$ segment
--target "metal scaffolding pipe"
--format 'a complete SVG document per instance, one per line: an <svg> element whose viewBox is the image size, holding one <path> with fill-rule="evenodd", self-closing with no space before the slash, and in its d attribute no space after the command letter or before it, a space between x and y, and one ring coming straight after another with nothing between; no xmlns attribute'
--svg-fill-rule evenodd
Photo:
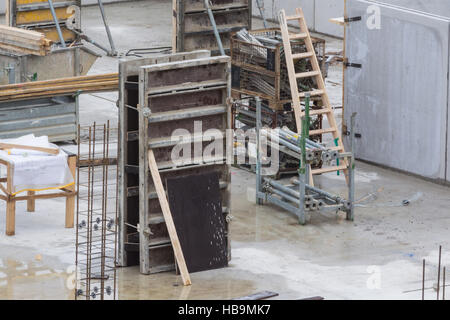
<svg viewBox="0 0 450 320"><path fill-rule="evenodd" d="M312 186L308 185L306 185L306 189L313 191L319 194L321 194L330 199L338 203L342 203L342 201L346 201L345 200L338 196L336 196L330 193ZM290 181L295 185L299 185L299 180L294 179Z"/></svg>
<svg viewBox="0 0 450 320"><path fill-rule="evenodd" d="M63 48L66 48L66 44L62 34L58 19L56 14L52 0L48 0L49 7L55 24L60 41Z"/></svg>

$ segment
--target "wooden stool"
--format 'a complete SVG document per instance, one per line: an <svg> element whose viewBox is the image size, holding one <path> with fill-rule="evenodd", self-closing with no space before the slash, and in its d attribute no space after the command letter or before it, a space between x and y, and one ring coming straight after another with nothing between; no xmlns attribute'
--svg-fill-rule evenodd
<svg viewBox="0 0 450 320"><path fill-rule="evenodd" d="M12 187L13 167L10 162L0 159L0 164L6 166L7 170L7 176L3 178L0 178L0 190L5 194L0 194L0 200L6 201L6 235L11 236L15 234L15 206L17 201L27 200L27 211L31 212L35 212L35 199L47 199L61 197L66 197L65 228L74 228L74 220L75 198L76 195L75 184L71 185L70 187L59 189L59 192L45 194L32 191L28 191L26 196L22 196L12 195ZM68 155L68 164L75 181L77 157L74 155ZM2 185L6 182L6 188Z"/></svg>

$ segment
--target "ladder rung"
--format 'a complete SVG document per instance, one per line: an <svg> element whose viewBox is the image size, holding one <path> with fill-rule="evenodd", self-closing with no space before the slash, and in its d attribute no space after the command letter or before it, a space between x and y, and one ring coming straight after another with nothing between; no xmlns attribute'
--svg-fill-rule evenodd
<svg viewBox="0 0 450 320"><path fill-rule="evenodd" d="M336 129L334 128L325 128L327 129L322 129L312 130L308 133L311 135L315 135L328 133L332 133L336 131Z"/></svg>
<svg viewBox="0 0 450 320"><path fill-rule="evenodd" d="M297 59L303 59L311 57L315 54L311 52L305 52L303 53L293 54L292 57L294 60Z"/></svg>
<svg viewBox="0 0 450 320"><path fill-rule="evenodd" d="M312 172L313 175L324 173L337 171L342 170L348 169L346 165L341 165L339 166L335 166L323 168L317 169L313 169Z"/></svg>
<svg viewBox="0 0 450 320"><path fill-rule="evenodd" d="M307 33L301 33L297 34L290 34L289 37L291 40L299 39L303 39L307 38L308 34L307 36Z"/></svg>
<svg viewBox="0 0 450 320"><path fill-rule="evenodd" d="M295 15L293 16L286 16L286 20L288 21L289 20L295 20L304 18L300 15Z"/></svg>
<svg viewBox="0 0 450 320"><path fill-rule="evenodd" d="M329 109L320 109L318 110L310 110L309 114L312 115L317 115L329 113L332 111ZM306 115L305 114L304 110L302 113L302 116Z"/></svg>
<svg viewBox="0 0 450 320"><path fill-rule="evenodd" d="M344 150L343 146L337 146L335 147L328 148L331 150L336 151L343 151Z"/></svg>
<svg viewBox="0 0 450 320"><path fill-rule="evenodd" d="M312 71L308 72L298 73L294 76L296 76L296 78L304 78L316 76L320 75L320 72L318 71Z"/></svg>
<svg viewBox="0 0 450 320"><path fill-rule="evenodd" d="M310 94L310 96L318 96L324 94L324 90L314 90L309 92ZM299 97L304 98L306 93L307 92L300 92L299 95Z"/></svg>

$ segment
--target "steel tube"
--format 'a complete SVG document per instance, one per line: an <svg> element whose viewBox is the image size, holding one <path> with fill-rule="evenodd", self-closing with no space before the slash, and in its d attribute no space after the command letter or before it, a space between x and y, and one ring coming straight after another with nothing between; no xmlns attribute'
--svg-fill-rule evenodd
<svg viewBox="0 0 450 320"><path fill-rule="evenodd" d="M258 195L258 192L262 191L262 187L261 166L261 156L260 147L261 149L260 140L260 133L262 124L261 121L261 101L259 97L255 97L256 103L256 128L257 150L256 172L257 180L257 186L256 184L257 193ZM256 199L257 204L262 204L262 201L257 194Z"/></svg>
<svg viewBox="0 0 450 320"><path fill-rule="evenodd" d="M57 31L61 44L63 48L66 48L66 44L62 34L61 30L56 13L54 7L52 0L48 0L50 10L53 17L53 18Z"/></svg>
<svg viewBox="0 0 450 320"><path fill-rule="evenodd" d="M214 16L209 3L209 0L204 0L205 6L207 10L216 39L218 44L219 50L222 56L226 55L225 54L225 53L220 35L218 31Z"/></svg>
<svg viewBox="0 0 450 320"><path fill-rule="evenodd" d="M105 26L105 28L110 45L111 49L110 53L109 51L108 53L113 56L117 54L113 40L110 30L107 20L103 5L102 0L98 0L98 4L100 9L102 18Z"/></svg>
<svg viewBox="0 0 450 320"><path fill-rule="evenodd" d="M330 199L338 203L342 203L342 201L346 201L345 200L338 196L336 196L330 193L312 186L308 185L305 185L306 189L313 191L319 194L321 194ZM292 181L293 184L298 185L299 185L299 181L294 179Z"/></svg>
<svg viewBox="0 0 450 320"><path fill-rule="evenodd" d="M298 200L300 196L300 193L292 189L287 186L281 184L269 178L264 178L264 181L268 183L273 187L280 190L281 191L287 193L292 196L296 197ZM313 201L313 197L309 195L305 195L305 200L306 202L310 202Z"/></svg>
<svg viewBox="0 0 450 320"><path fill-rule="evenodd" d="M423 259L423 268L422 272L423 270L422 279L422 300L424 300L425 284L425 259Z"/></svg>
<svg viewBox="0 0 450 320"><path fill-rule="evenodd" d="M439 255L438 268L438 272L437 289L437 300L439 300L440 283L440 279L441 263L441 252L442 246L439 246Z"/></svg>
<svg viewBox="0 0 450 320"><path fill-rule="evenodd" d="M268 190L270 192L278 195L294 203L298 203L299 200L279 190L272 187L269 187Z"/></svg>
<svg viewBox="0 0 450 320"><path fill-rule="evenodd" d="M356 113L352 113L351 117L350 126L350 150L352 153L348 166L348 176L349 174L348 181L349 179L348 186L348 195L349 207L347 213L347 217L346 215L347 220L354 221L354 201L355 179L355 174L354 170L355 168L353 148L354 148L354 139L355 133L354 135L355 121Z"/></svg>

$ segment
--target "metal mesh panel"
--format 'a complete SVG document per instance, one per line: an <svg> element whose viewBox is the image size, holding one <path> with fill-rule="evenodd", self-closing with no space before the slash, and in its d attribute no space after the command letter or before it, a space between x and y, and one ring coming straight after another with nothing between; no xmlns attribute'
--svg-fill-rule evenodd
<svg viewBox="0 0 450 320"><path fill-rule="evenodd" d="M281 32L275 29L264 29L266 30L250 31L250 34L258 38L262 45L255 44L241 40L234 34L232 37L232 65L240 68L240 90L246 91L246 94L252 92L272 100L283 101L287 101L291 100L290 86L282 41ZM324 70L325 40L313 38L313 42L319 62L322 67L322 73ZM298 88L299 92L310 91L312 87L316 86L312 78L298 79ZM303 72L312 71L312 67L309 60L304 60L296 61L295 66L296 72ZM291 41L291 46L293 54L306 52L306 46L302 40Z"/></svg>

